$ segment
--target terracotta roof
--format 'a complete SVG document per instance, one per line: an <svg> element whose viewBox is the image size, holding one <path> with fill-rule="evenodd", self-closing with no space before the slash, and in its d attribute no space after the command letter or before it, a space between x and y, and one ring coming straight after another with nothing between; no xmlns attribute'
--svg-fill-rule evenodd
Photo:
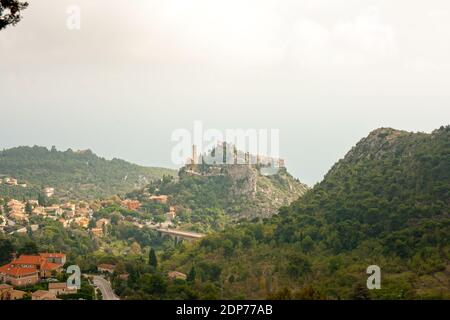
<svg viewBox="0 0 450 320"><path fill-rule="evenodd" d="M0 273L6 274L14 277L27 275L31 275L38 272L38 268L44 271L53 271L63 266L61 264L53 263L46 261L46 259L51 258L60 258L65 257L65 254L59 253L44 253L35 256L33 255L22 255L18 258L14 260L9 264L0 267ZM27 267L21 267L25 264ZM30 265L33 267L28 267Z"/></svg>
<svg viewBox="0 0 450 320"><path fill-rule="evenodd" d="M35 268L28 268L16 267L11 264L10 264L0 267L0 273L6 274L10 276L16 277L20 276L31 275L36 273L39 271Z"/></svg>
<svg viewBox="0 0 450 320"><path fill-rule="evenodd" d="M21 268L21 265L29 265L37 266L42 270L54 270L59 268L63 265L59 264L53 263L46 261L46 259L51 258L61 258L65 256L65 254L57 253L43 253L38 256L26 255L22 255L18 258L12 261L11 265L17 268Z"/></svg>
<svg viewBox="0 0 450 320"><path fill-rule="evenodd" d="M52 263L45 261L40 265L40 269L46 271L44 270L49 270L49 271L57 269L61 267L62 265L60 264Z"/></svg>
<svg viewBox="0 0 450 320"><path fill-rule="evenodd" d="M0 273L5 273L8 269L9 268L11 267L11 264L7 264L7 265L0 266Z"/></svg>
<svg viewBox="0 0 450 320"><path fill-rule="evenodd" d="M21 255L20 257L14 260L13 260L12 264L27 264L40 265L42 261L41 257L36 255Z"/></svg>

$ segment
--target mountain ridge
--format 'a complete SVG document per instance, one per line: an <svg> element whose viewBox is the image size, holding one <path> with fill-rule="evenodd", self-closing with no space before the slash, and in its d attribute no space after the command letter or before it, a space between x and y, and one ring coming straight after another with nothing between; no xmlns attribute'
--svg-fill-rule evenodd
<svg viewBox="0 0 450 320"><path fill-rule="evenodd" d="M52 187L56 189L56 194L61 197L84 197L88 198L105 197L130 191L154 179L160 179L164 175L174 175L175 171L170 169L139 166L117 158L110 160L98 156L90 150L74 151L70 149L63 151L58 151L54 146L50 150L45 147L35 146L21 146L0 151L0 174L14 178L26 183L29 190L16 188L8 189L2 186L1 191L5 196L17 196L35 194L45 187Z"/></svg>

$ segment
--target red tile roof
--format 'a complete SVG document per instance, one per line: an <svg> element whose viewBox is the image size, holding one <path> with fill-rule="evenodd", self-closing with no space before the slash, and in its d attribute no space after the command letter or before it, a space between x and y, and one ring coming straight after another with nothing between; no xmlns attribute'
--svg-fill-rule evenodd
<svg viewBox="0 0 450 320"><path fill-rule="evenodd" d="M35 274L39 271L35 268L28 268L16 267L11 264L10 264L0 267L0 273L6 274L10 276L16 277L20 276L31 275Z"/></svg>
<svg viewBox="0 0 450 320"><path fill-rule="evenodd" d="M49 271L57 269L61 267L61 264L52 263L47 261L47 259L52 258L61 258L65 256L65 254L57 253L43 253L38 256L22 255L16 259L11 262L11 267L20 268L24 266L32 265L35 269L39 268L40 270Z"/></svg>
<svg viewBox="0 0 450 320"><path fill-rule="evenodd" d="M49 271L57 269L61 267L63 265L59 264L52 263L45 261L40 265L40 269L45 271Z"/></svg>
<svg viewBox="0 0 450 320"><path fill-rule="evenodd" d="M13 260L12 264L19 264L40 265L42 261L42 259L40 256L28 255L21 255L20 257L14 260Z"/></svg>
<svg viewBox="0 0 450 320"><path fill-rule="evenodd" d="M28 275L32 275L40 270L45 271L52 271L62 267L62 265L60 264L48 262L47 259L52 258L62 258L66 255L62 253L42 253L39 255L22 255L18 258L13 260L11 263L0 267L0 273L6 274L14 277Z"/></svg>

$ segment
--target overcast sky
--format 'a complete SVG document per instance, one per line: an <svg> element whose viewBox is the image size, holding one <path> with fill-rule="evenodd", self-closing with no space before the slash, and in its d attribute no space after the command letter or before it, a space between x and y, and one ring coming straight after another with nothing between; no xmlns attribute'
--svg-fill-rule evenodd
<svg viewBox="0 0 450 320"><path fill-rule="evenodd" d="M385 0L225 0L32 0L19 25L0 32L0 148L27 145L55 146L59 149L89 149L106 158L118 157L141 164L173 167L171 160L171 133L178 128L192 129L194 120L201 120L205 128L232 128L280 129L280 152L291 172L307 184L314 184L360 139L377 127L386 126L407 130L428 132L450 122L450 2L446 0ZM69 5L78 5L81 10L81 30L71 30L67 26Z"/></svg>

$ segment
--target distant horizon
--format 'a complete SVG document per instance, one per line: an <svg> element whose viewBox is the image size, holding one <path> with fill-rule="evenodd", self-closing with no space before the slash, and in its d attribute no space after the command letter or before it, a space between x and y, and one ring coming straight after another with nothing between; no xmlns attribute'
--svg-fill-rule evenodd
<svg viewBox="0 0 450 320"><path fill-rule="evenodd" d="M75 153L85 151L91 151L95 155L100 158L110 161L115 159L120 160L143 167L152 168L170 169L176 171L180 170L184 166L167 166L155 164L140 163L135 161L129 160L126 157L118 156L107 157L97 153L95 149L91 148L86 148L78 149L70 147L66 148L63 148L53 145L48 146L44 145L19 145L15 146L7 147L2 147L1 151L4 151L16 148L26 147L30 148L37 147L46 148L49 152L54 146L58 152L65 152L71 150ZM366 135L355 141L352 147L356 145L361 139L363 139L373 132L380 129L392 129L398 131L403 131L413 133L421 133L430 134L434 131L437 130L443 126L448 126L449 124L444 124L429 131L414 131L395 128L387 126L376 128L369 131ZM302 178L294 175L290 169L289 163L289 159L285 159L287 163L286 167L288 172L295 178L299 179L299 181L306 184L310 187L312 187L323 180L323 178L336 162L343 158L352 148L346 150L343 156L335 160L335 161L323 174L322 178L312 184L302 180Z"/></svg>

